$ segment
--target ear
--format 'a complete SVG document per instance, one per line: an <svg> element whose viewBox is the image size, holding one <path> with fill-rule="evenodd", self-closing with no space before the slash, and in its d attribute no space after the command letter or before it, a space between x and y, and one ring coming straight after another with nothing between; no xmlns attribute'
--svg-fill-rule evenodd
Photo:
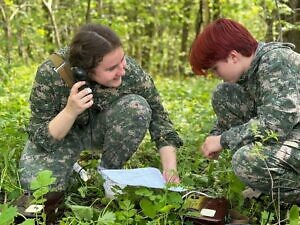
<svg viewBox="0 0 300 225"><path fill-rule="evenodd" d="M239 61L240 57L240 52L239 54L236 50L232 50L232 52L231 50L228 56L228 60L232 61L232 63L237 63Z"/></svg>

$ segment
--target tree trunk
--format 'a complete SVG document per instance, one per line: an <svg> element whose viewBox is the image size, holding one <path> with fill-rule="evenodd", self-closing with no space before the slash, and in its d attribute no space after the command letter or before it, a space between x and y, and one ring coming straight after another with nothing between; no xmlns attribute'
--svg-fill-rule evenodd
<svg viewBox="0 0 300 225"><path fill-rule="evenodd" d="M55 41L59 49L61 46L60 36L56 21L54 13L52 9L52 0L48 0L48 2L45 0L43 0L43 3L47 10L47 12L48 12L51 19L51 21L54 31Z"/></svg>
<svg viewBox="0 0 300 225"><path fill-rule="evenodd" d="M202 9L203 21L203 25L205 26L209 24L211 20L210 17L209 1L210 0L202 0Z"/></svg>
<svg viewBox="0 0 300 225"><path fill-rule="evenodd" d="M292 10L292 14L283 18L286 21L294 25L299 24L300 22L300 1L298 0L289 0L288 5ZM299 54L300 52L300 32L299 28L294 27L294 28L288 30L284 32L283 33L283 41L288 42L290 42L296 45L296 50Z"/></svg>
<svg viewBox="0 0 300 225"><path fill-rule="evenodd" d="M0 3L0 7L1 15L3 22L3 28L6 42L5 53L5 57L7 60L8 65L10 65L11 61L11 54L13 38L11 24L11 22L18 13L21 8L25 7L25 3L20 5L16 8L15 7L10 15L6 12L8 12L10 11L6 8L10 6L7 6L2 0Z"/></svg>
<svg viewBox="0 0 300 225"><path fill-rule="evenodd" d="M86 23L92 22L91 21L91 17L90 13L91 7L90 9L91 4L91 0L88 0L88 3L85 17L86 19Z"/></svg>
<svg viewBox="0 0 300 225"><path fill-rule="evenodd" d="M155 34L156 29L155 28L155 24L153 20L150 20L152 21L147 24L146 24L143 32L144 32L148 40L148 43L150 44L144 45L143 44L142 51L142 55L141 64L143 68L147 71L149 71L152 66L151 59L151 52L153 48L153 42ZM156 10L156 6L159 5L159 0L154 0L151 5L147 6L148 11L149 15L153 18L155 17L157 12Z"/></svg>
<svg viewBox="0 0 300 225"><path fill-rule="evenodd" d="M97 4L97 8L98 14L100 17L101 19L103 12L103 1L102 0L98 0Z"/></svg>
<svg viewBox="0 0 300 225"><path fill-rule="evenodd" d="M4 58L5 57L7 61L8 66L11 62L11 56L10 51L12 43L11 44L12 40L11 40L12 38L10 24L9 20L6 15L2 3L1 6L1 13L3 21L3 28L5 36L5 41L6 45Z"/></svg>
<svg viewBox="0 0 300 225"><path fill-rule="evenodd" d="M199 5L198 12L196 17L195 28L195 36L197 36L200 31L201 27L203 23L203 12L202 14L203 9L202 4L202 0L199 0Z"/></svg>
<svg viewBox="0 0 300 225"><path fill-rule="evenodd" d="M265 41L268 42L274 41L273 40L273 24L274 20L273 17L269 17L265 19L265 21L267 25L267 29L265 37Z"/></svg>
<svg viewBox="0 0 300 225"><path fill-rule="evenodd" d="M212 7L212 12L213 10L212 15L212 19L213 21L219 18L220 18L221 11L220 6L220 1L218 0L214 0Z"/></svg>
<svg viewBox="0 0 300 225"><path fill-rule="evenodd" d="M19 56L22 57L22 58L26 65L27 64L29 63L28 57L29 59L29 57L26 47L24 43L24 39L23 35L25 32L22 26L19 31L18 42L18 46Z"/></svg>
<svg viewBox="0 0 300 225"><path fill-rule="evenodd" d="M181 35L181 46L179 60L180 58L179 70L180 74L184 74L184 69L187 59L187 44L189 33L189 23L191 11L191 9L193 1L191 0L187 0L184 2L183 9L183 19Z"/></svg>
<svg viewBox="0 0 300 225"><path fill-rule="evenodd" d="M141 64L143 68L147 71L151 68L151 58L150 60L151 52L151 40L153 40L155 28L155 26L153 22L152 22L145 26L145 34L148 38L148 43L147 45L143 45L142 51L142 55Z"/></svg>

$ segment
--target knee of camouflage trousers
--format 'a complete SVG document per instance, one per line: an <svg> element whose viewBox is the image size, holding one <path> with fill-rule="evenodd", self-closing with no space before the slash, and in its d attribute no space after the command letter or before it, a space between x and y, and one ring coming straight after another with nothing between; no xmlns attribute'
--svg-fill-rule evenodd
<svg viewBox="0 0 300 225"><path fill-rule="evenodd" d="M279 193L280 199L278 200L290 203L299 203L300 199L300 186L299 173L300 151L285 145L279 145L264 146L264 148L258 151L253 148L254 144L249 144L237 150L232 157L232 164L235 174L250 187L257 189L268 195L273 195L276 200Z"/></svg>
<svg viewBox="0 0 300 225"><path fill-rule="evenodd" d="M37 177L38 173L44 170L50 170L52 173L52 177L57 178L53 185L54 188L61 191L66 189L66 186L72 173L73 164L77 161L77 154L74 154L75 150L73 148L69 148L65 146L60 147L54 152L48 152L44 150L39 149L35 144L28 140L26 144L19 162L20 174L20 180L22 188L26 190L26 191L30 191L30 185L33 180Z"/></svg>
<svg viewBox="0 0 300 225"><path fill-rule="evenodd" d="M108 111L106 117L106 125L107 129L104 142L103 149L101 164L100 166L106 168L121 168L129 159L138 148L144 137L149 127L152 115L152 111L146 99L141 96L133 94L131 94L122 97L115 102Z"/></svg>
<svg viewBox="0 0 300 225"><path fill-rule="evenodd" d="M120 98L113 103L108 111L101 113L93 123L93 134L96 139L94 148L102 150L102 155L101 166L107 168L121 168L137 149L144 137L148 129L151 119L152 111L147 101L142 96L131 94ZM45 170L51 170L56 179L55 186L56 190L65 190L72 171L73 165L77 160L79 155L83 148L80 143L85 139L80 135L86 135L85 129L79 133L77 138L72 139L74 143L64 143L53 152L46 151L37 147L34 143L28 141L24 149L20 162L20 178L23 189L29 190L30 184L36 177L38 172ZM101 137L103 134L104 138Z"/></svg>

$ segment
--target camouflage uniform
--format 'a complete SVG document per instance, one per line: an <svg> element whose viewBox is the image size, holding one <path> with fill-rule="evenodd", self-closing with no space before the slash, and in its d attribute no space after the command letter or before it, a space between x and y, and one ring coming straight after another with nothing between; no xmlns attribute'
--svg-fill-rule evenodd
<svg viewBox="0 0 300 225"><path fill-rule="evenodd" d="M56 140L49 134L48 127L49 122L66 106L70 89L57 72L55 72L53 63L49 60L44 62L38 69L30 97L32 115L30 121L28 129L29 139L20 160L21 182L24 188L28 189L29 184L39 171L46 169L51 170L57 179L56 183L57 189L65 189L67 178L71 175L73 165L79 157L81 151L87 149L96 149L102 154L101 167L110 168L120 168L134 153L143 139L148 129L152 138L158 149L168 145L180 147L182 143L161 103L160 97L151 77L130 57L126 57L127 67L122 83L119 88L108 88L95 83L89 85L93 92L94 106L79 115L68 134L60 141ZM68 58L68 49L63 49L58 53L66 59Z"/></svg>
<svg viewBox="0 0 300 225"><path fill-rule="evenodd" d="M229 148L233 153L232 163L235 174L248 185L269 194L272 189L276 196L279 190L280 194L280 199L287 202L295 202L300 203L300 127L299 123L300 107L299 89L300 61L300 55L293 51L291 44L275 43L259 43L254 59L249 68L237 83L228 83L224 82L217 87L213 95L212 104L217 117L217 122L214 128L211 132L212 135L221 135L221 145L225 148ZM259 135L267 136L268 130L277 133L278 141L272 139L263 142Z"/></svg>

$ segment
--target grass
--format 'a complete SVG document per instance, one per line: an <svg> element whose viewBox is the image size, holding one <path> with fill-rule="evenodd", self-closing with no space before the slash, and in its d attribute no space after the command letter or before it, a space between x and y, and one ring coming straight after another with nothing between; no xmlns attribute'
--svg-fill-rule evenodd
<svg viewBox="0 0 300 225"><path fill-rule="evenodd" d="M162 98L164 106L169 113L176 129L184 141L184 145L178 152L178 168L182 182L186 187L217 196L225 196L230 202L231 206L251 217L253 224L262 224L269 216L268 211L274 215L274 208L268 206L269 197L257 201L253 200L245 202L240 193L245 187L233 174L230 164L231 154L225 151L218 161L209 161L201 156L198 150L214 122L215 118L210 102L212 91L219 81L212 78L195 77L175 78L159 76L154 78L154 80ZM0 183L1 203L8 203L17 196L20 190L17 168L20 155L27 137L26 128L30 113L28 100L36 66L27 67L23 66L10 69L9 73L2 70L0 93L0 162L1 170ZM77 221L77 225L84 221L84 213L78 218L78 212L87 212L92 217L96 206L104 207L98 217L98 221L105 221L101 224L117 224L108 221L127 221L126 224L131 224L135 221L142 221L146 218L141 215L140 206L150 216L153 216L151 224L179 224L180 217L179 202L178 196L171 196L172 199L178 199L177 203L172 202L165 193L156 193L150 190L139 190L119 199L115 202L110 202L102 198L103 190L99 189L100 184L96 183L80 185L77 193L78 201L72 202L73 206L77 211L67 215L64 219L64 224L73 224L67 221ZM139 149L126 165L127 168L148 166L161 167L158 153L147 134ZM150 205L162 206L154 211L147 208ZM267 224L277 223L276 217ZM87 196L91 196L93 192L92 199L87 200ZM293 214L298 213L297 209L293 209ZM81 223L85 225L94 223ZM138 200L140 205L135 205ZM164 213L160 212L164 207ZM93 204L92 208L89 204Z"/></svg>

